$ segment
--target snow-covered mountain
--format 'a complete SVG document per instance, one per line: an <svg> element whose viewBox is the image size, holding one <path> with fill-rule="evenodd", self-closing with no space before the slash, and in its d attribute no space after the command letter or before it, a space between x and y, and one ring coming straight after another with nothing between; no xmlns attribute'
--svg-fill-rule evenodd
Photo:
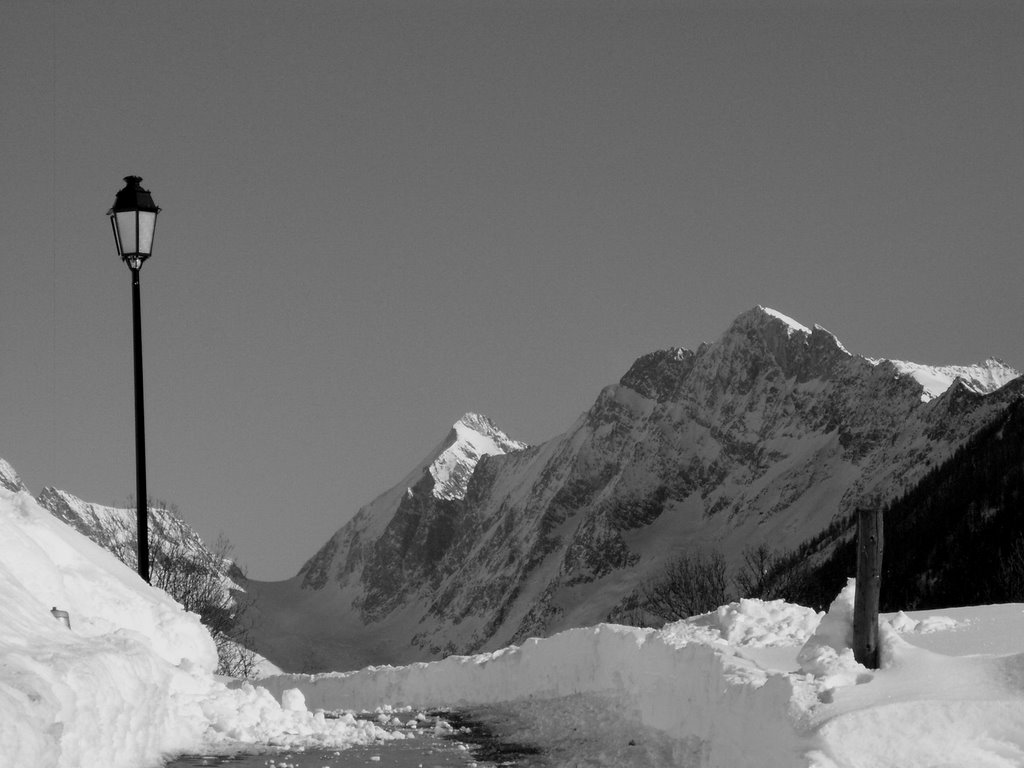
<svg viewBox="0 0 1024 768"><path fill-rule="evenodd" d="M481 458L525 449L526 445L511 439L484 416L467 412L452 428L447 436L403 481L362 509L352 521L341 529L300 571L304 586L322 588L330 579L330 569L368 573L371 585L361 603L368 615L380 615L401 602L408 587L437 577L436 566L446 553L452 540L461 534L458 517L471 475ZM340 551L348 553L344 565L337 564L335 555Z"/></svg>
<svg viewBox="0 0 1024 768"><path fill-rule="evenodd" d="M958 379L969 389L984 395L1001 387L1020 376L1019 372L997 359L987 359L984 363L964 366L930 366L900 361L889 361L902 373L908 374L922 385L922 400L926 402L942 394ZM873 364L883 360L871 360Z"/></svg>
<svg viewBox="0 0 1024 768"><path fill-rule="evenodd" d="M27 490L16 470L4 459L0 458L0 486L15 493Z"/></svg>
<svg viewBox="0 0 1024 768"><path fill-rule="evenodd" d="M38 504L56 517L104 548L116 554L132 556L136 551L137 513L135 509L106 506L87 502L65 491L46 486L37 497ZM163 550L204 563L215 561L215 555L206 546L196 531L173 510L161 505L151 505L149 510L150 542L158 542Z"/></svg>
<svg viewBox="0 0 1024 768"><path fill-rule="evenodd" d="M977 366L937 368L852 355L827 329L806 327L773 310L758 307L739 316L719 339L694 351L674 348L641 356L617 384L604 388L593 406L564 433L535 448L517 445L482 417L467 417L407 478L369 504L335 534L291 581L252 585L264 615L258 649L287 668L405 661L482 650L602 620L675 554L698 547L716 547L735 563L744 547L764 543L776 549L789 549L858 505L890 498L912 485L1024 389L1017 372L993 360ZM315 635L299 641L299 626Z"/></svg>

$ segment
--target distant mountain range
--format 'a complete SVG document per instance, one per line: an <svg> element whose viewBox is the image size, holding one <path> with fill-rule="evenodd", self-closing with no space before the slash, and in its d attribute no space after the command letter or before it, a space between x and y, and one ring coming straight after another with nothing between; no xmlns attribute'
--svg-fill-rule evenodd
<svg viewBox="0 0 1024 768"><path fill-rule="evenodd" d="M774 310L758 307L739 316L718 340L694 350L673 348L644 355L564 433L538 446L524 446L508 437L486 417L468 413L401 482L361 509L289 581L247 583L261 616L256 628L257 649L286 668L308 670L403 662L489 649L567 628L596 623L621 610L644 579L658 573L672 556L699 548L716 548L734 565L745 547L766 543L775 550L790 550L863 504L881 504L903 494L1017 399L1024 387L1017 371L994 359L974 366L928 366L852 355L829 331L806 327Z"/></svg>
<svg viewBox="0 0 1024 768"><path fill-rule="evenodd" d="M515 441L484 415L466 414L400 483L365 506L286 582L247 582L256 649L287 669L310 671L419 660L496 648L525 638L620 617L640 586L680 553L716 548L735 567L745 548L765 544L777 552L798 550L818 570L802 598L814 604L850 567L849 514L861 504L892 504L894 557L891 601L946 600L958 575L941 565L944 558L960 563L972 545L949 547L951 539L994 542L1000 557L1016 557L1016 540L999 543L1021 475L1001 436L1019 434L1024 377L996 359L969 366L931 366L852 355L828 330L806 327L774 310L758 307L739 316L718 340L691 350L673 348L644 355L563 433L536 447ZM51 513L110 550L133 548L136 511L88 503L64 491L45 487L37 499ZM152 509L151 535L204 563L214 556L191 527L172 511ZM28 492L13 468L0 458L0 487ZM973 451L998 478L982 481ZM986 595L1006 594L994 582Z"/></svg>

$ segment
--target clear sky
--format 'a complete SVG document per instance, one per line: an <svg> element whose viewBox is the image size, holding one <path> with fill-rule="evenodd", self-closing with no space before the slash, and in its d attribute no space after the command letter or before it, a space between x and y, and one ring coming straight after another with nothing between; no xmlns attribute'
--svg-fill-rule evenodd
<svg viewBox="0 0 1024 768"><path fill-rule="evenodd" d="M123 503L134 490L130 274L117 259L106 213L125 175L139 174L161 208L153 257L141 271L150 493L175 503L207 539L224 531L252 576L289 577L362 505L404 476L466 410L487 413L514 438L537 443L559 434L644 352L716 339L735 316L759 303L834 331L852 352L935 364L975 362L991 355L1024 369L1024 2L560 2L553 1L93 2L2 0L0 4L0 451L35 492L50 484L99 503Z"/></svg>

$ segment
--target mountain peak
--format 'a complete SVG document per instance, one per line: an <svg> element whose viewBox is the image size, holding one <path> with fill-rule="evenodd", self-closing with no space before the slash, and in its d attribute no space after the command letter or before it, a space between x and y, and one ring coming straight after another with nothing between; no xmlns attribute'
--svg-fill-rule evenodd
<svg viewBox="0 0 1024 768"><path fill-rule="evenodd" d="M695 367L708 362L719 372L723 361L731 373L722 374L734 383L740 378L760 375L762 361L770 359L788 376L795 376L801 380L825 376L838 361L853 356L832 333L817 324L812 330L778 310L759 305L738 316L715 344L702 344L695 352L676 347L650 353L637 359L619 383L650 399L661 402L676 397Z"/></svg>
<svg viewBox="0 0 1024 768"><path fill-rule="evenodd" d="M783 328L789 337L797 333L808 336L812 333L810 329L788 316L779 311L759 305L738 316L730 326L730 330L745 330L770 326L777 326Z"/></svg>
<svg viewBox="0 0 1024 768"><path fill-rule="evenodd" d="M770 361L779 368L786 377L794 376L801 381L828 376L834 365L851 355L833 334L817 325L812 330L781 312L760 305L738 316L714 346L718 348L716 354L732 361L733 366L739 366L735 373L745 372L755 375L761 370L761 363Z"/></svg>
<svg viewBox="0 0 1024 768"><path fill-rule="evenodd" d="M473 412L467 412L453 424L453 428L457 431L464 430L470 430L480 435L497 436L506 440L510 439L497 426L494 421L485 415Z"/></svg>
<svg viewBox="0 0 1024 768"><path fill-rule="evenodd" d="M462 499L465 495L469 479L476 465L483 456L500 455L524 449L529 446L509 437L489 417L468 411L454 425L437 456L427 468L434 480L433 496L443 499Z"/></svg>
<svg viewBox="0 0 1024 768"><path fill-rule="evenodd" d="M790 335L794 332L810 335L812 331L790 317L776 310L759 305L753 311L762 313L773 320L782 322L786 326L787 331Z"/></svg>

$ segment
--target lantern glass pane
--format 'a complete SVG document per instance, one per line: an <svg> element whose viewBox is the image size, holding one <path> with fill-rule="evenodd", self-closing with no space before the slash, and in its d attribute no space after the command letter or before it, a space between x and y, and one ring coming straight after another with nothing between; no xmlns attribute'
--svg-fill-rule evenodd
<svg viewBox="0 0 1024 768"><path fill-rule="evenodd" d="M149 256L151 253L155 228L156 212L140 211L138 213L139 238L138 243L138 253Z"/></svg>
<svg viewBox="0 0 1024 768"><path fill-rule="evenodd" d="M138 248L136 211L115 212L120 239L120 244L122 248L122 256L132 254L138 254Z"/></svg>
<svg viewBox="0 0 1024 768"><path fill-rule="evenodd" d="M118 255L120 256L122 254L123 250L122 246L115 216L111 215L110 218L111 223Z"/></svg>

